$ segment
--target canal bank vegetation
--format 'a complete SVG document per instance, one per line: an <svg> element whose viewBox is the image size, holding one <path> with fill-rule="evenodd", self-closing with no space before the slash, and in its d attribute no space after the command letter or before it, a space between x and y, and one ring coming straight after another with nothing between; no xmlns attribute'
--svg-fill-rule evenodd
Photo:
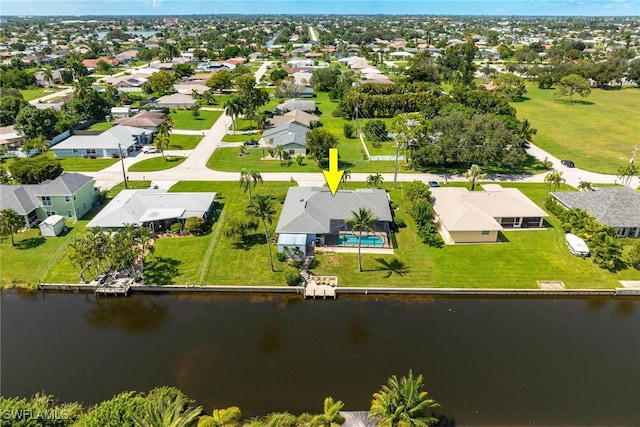
<svg viewBox="0 0 640 427"><path fill-rule="evenodd" d="M97 427L150 426L215 427L330 427L342 425L346 420L345 415L361 417L354 421L366 425L394 426L399 425L456 425L454 420L433 411L441 406L423 390L424 384L422 375L414 376L410 370L408 375L399 378L394 375L373 396L371 406L367 415L361 413L343 414L344 403L331 397L324 398L322 412L296 415L286 412L275 412L262 416L243 418L240 407L213 408L209 414L191 398L177 388L164 386L155 388L148 393L128 391L116 395L112 398L86 408L79 402L60 403L52 395L36 394L29 399L20 397L8 398L0 396L0 412L6 425Z"/></svg>

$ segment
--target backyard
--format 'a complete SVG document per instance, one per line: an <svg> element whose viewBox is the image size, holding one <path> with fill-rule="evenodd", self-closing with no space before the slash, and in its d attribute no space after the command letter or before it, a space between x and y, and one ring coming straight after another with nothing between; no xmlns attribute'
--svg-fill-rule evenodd
<svg viewBox="0 0 640 427"><path fill-rule="evenodd" d="M199 116L195 117L192 114L191 110L177 110L172 112L168 115L174 123L173 128L175 129L190 130L206 130L210 129L217 119L222 115L222 111L215 111L199 110Z"/></svg>
<svg viewBox="0 0 640 427"><path fill-rule="evenodd" d="M195 148L199 144L202 139L202 136L195 135L191 135L171 134L169 139L170 143L168 149L171 150L190 150Z"/></svg>
<svg viewBox="0 0 640 427"><path fill-rule="evenodd" d="M518 119L527 118L533 128L537 128L537 134L533 136L532 142L560 159L572 159L577 167L596 172L613 174L617 173L618 167L628 163L631 153L640 133L640 123L637 119L640 113L640 90L636 88L613 90L593 89L587 98L575 97L573 104L563 100L556 100L553 95L556 90L545 90L529 85L524 101L511 103L517 110Z"/></svg>

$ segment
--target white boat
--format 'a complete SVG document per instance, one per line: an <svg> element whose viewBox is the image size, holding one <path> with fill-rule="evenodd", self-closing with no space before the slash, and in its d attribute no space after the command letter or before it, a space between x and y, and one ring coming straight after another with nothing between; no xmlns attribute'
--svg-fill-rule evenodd
<svg viewBox="0 0 640 427"><path fill-rule="evenodd" d="M573 234L569 233L565 236L568 248L573 255L585 257L589 255L590 251L587 245L583 239Z"/></svg>

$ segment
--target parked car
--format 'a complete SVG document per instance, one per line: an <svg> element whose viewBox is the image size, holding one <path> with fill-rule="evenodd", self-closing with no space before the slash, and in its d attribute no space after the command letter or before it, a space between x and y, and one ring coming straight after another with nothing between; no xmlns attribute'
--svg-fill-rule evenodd
<svg viewBox="0 0 640 427"><path fill-rule="evenodd" d="M429 181L428 183L429 187L435 188L436 187L440 187L440 184L436 181Z"/></svg>
<svg viewBox="0 0 640 427"><path fill-rule="evenodd" d="M251 140L244 141L243 144L245 146L257 146L259 145L259 141L254 139L249 139Z"/></svg>
<svg viewBox="0 0 640 427"><path fill-rule="evenodd" d="M564 159L566 160L561 160L561 164L565 166L570 168L574 168L575 167L575 163L571 160L570 160Z"/></svg>
<svg viewBox="0 0 640 427"><path fill-rule="evenodd" d="M156 147L152 146L147 146L143 149L143 153L147 153L148 154L153 153L157 153L158 151Z"/></svg>

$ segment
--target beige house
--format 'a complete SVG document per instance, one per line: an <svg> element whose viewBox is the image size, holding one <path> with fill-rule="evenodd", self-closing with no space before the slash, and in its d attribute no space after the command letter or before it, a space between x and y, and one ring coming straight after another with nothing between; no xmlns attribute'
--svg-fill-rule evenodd
<svg viewBox="0 0 640 427"><path fill-rule="evenodd" d="M482 191L471 192L464 188L455 187L451 188L431 188L434 209L437 223L443 239L449 244L462 243L475 243L494 242L498 241L498 233L504 229L541 228L544 224L544 218L548 216L545 211L540 208L517 189L513 188L504 188L496 184L485 184Z"/></svg>

